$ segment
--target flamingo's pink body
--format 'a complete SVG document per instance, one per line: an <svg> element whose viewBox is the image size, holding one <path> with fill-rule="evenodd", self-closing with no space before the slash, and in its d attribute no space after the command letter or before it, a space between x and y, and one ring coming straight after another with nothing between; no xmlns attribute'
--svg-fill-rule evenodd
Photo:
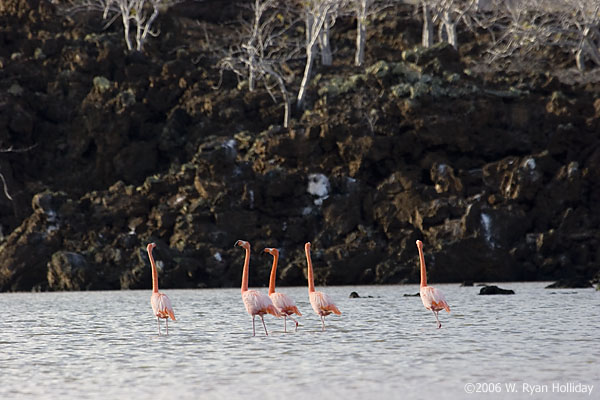
<svg viewBox="0 0 600 400"><path fill-rule="evenodd" d="M320 316L322 323L322 330L325 330L324 317L333 313L337 315L341 315L340 311L328 295L322 292L315 291L314 284L314 280L312 262L310 254L311 243L307 242L305 245L305 250L308 267L308 282L309 300L314 311Z"/></svg>
<svg viewBox="0 0 600 400"><path fill-rule="evenodd" d="M438 328L441 328L441 324L438 317L438 312L444 309L448 312L450 312L450 308L442 292L437 289L427 285L426 269L423 251L423 243L417 239L416 244L419 252L420 264L420 274L421 278L420 289L420 296L425 308L433 312L438 324Z"/></svg>
<svg viewBox="0 0 600 400"><path fill-rule="evenodd" d="M266 248L263 250L273 256L273 263L270 276L269 291L269 297L272 301L274 305L284 317L284 332L287 332L287 317L289 316L295 323L295 329L297 332L298 321L291 316L295 314L302 316L295 303L290 297L283 293L276 292L275 289L277 264L278 266L279 251L274 248Z"/></svg>
<svg viewBox="0 0 600 400"><path fill-rule="evenodd" d="M248 290L248 280L250 251L250 245L247 241L238 240L235 245L245 248L245 259L243 273L242 277L241 292L243 302L247 311L253 318L253 337L255 334L255 324L254 320L257 314L261 319L265 330L266 335L268 335L267 329L263 317L266 314L271 314L280 317L281 315L277 309L273 304L270 298L265 294L255 290Z"/></svg>
<svg viewBox="0 0 600 400"><path fill-rule="evenodd" d="M160 336L160 319L165 319L166 323L166 329L168 335L168 318L176 320L170 299L165 294L158 292L158 279L155 261L151 251L157 246L154 242L147 245L147 250L151 265L152 270L153 292L151 298L151 304L154 314L157 318L159 334Z"/></svg>

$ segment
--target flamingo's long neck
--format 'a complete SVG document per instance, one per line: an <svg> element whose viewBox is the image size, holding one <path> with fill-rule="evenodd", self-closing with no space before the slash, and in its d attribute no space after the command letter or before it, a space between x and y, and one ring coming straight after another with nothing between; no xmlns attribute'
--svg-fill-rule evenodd
<svg viewBox="0 0 600 400"><path fill-rule="evenodd" d="M306 256L307 260L308 268L308 289L309 293L314 292L315 292L313 271L312 262L310 254L310 249L307 247L305 247Z"/></svg>
<svg viewBox="0 0 600 400"><path fill-rule="evenodd" d="M245 258L243 271L242 280L241 291L242 293L248 290L248 277L249 269L250 251L250 247L248 246L245 250Z"/></svg>
<svg viewBox="0 0 600 400"><path fill-rule="evenodd" d="M147 250L151 265L152 271L152 275L153 293L158 293L158 278L157 274L155 261L152 254L152 250L153 249L149 248Z"/></svg>
<svg viewBox="0 0 600 400"><path fill-rule="evenodd" d="M278 254L276 251L273 255L273 263L271 273L270 275L269 288L268 294L270 295L275 292L276 274L277 267L278 263Z"/></svg>
<svg viewBox="0 0 600 400"><path fill-rule="evenodd" d="M422 244L416 247L418 247L420 260L420 277L421 281L420 283L420 287L424 287L427 286L427 282L426 269L424 256L422 248Z"/></svg>

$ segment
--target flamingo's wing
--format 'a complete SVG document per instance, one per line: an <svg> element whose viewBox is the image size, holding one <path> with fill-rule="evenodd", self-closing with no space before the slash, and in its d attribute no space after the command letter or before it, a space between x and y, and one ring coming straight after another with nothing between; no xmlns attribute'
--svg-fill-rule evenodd
<svg viewBox="0 0 600 400"><path fill-rule="evenodd" d="M176 320L174 313L174 311L170 300L167 296L167 295L162 294L164 295L161 296L164 307L164 309L168 315L172 320Z"/></svg>
<svg viewBox="0 0 600 400"><path fill-rule="evenodd" d="M313 308L317 314L321 315L323 313L328 314L332 312L340 316L341 312L327 294L320 292L311 292L309 295L309 299Z"/></svg>
<svg viewBox="0 0 600 400"><path fill-rule="evenodd" d="M427 286L420 289L420 293L421 299L425 307L430 310L438 311L444 309L448 312L450 312L450 308L446 301L445 297L441 291L437 289L432 287Z"/></svg>
<svg viewBox="0 0 600 400"><path fill-rule="evenodd" d="M440 290L433 288L432 289L432 306L433 306L438 309L444 309L448 312L450 312L450 309L447 303L444 295Z"/></svg>
<svg viewBox="0 0 600 400"><path fill-rule="evenodd" d="M242 299L246 308L247 312L251 315L264 314L268 313L280 317L281 315L277 308L273 304L270 298L266 294L259 292L255 290L248 290L242 293Z"/></svg>
<svg viewBox="0 0 600 400"><path fill-rule="evenodd" d="M295 303L290 297L285 294L277 292L274 292L269 296L273 303L276 308L281 312L288 315L296 313L297 315L302 316Z"/></svg>
<svg viewBox="0 0 600 400"><path fill-rule="evenodd" d="M153 311L156 316L160 318L170 318L175 321L174 311L170 300L165 294L161 293L153 293L151 299L151 303Z"/></svg>

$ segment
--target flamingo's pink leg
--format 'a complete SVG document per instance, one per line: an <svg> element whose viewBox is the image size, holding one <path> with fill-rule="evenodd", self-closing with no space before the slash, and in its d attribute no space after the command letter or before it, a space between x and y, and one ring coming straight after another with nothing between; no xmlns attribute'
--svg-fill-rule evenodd
<svg viewBox="0 0 600 400"><path fill-rule="evenodd" d="M293 317L290 314L289 316L295 323L295 330L297 333L297 329L299 324L297 320Z"/></svg>
<svg viewBox="0 0 600 400"><path fill-rule="evenodd" d="M267 328L266 327L263 316L261 315L259 315L261 319L265 330L265 334L268 336Z"/></svg>
<svg viewBox="0 0 600 400"><path fill-rule="evenodd" d="M438 324L438 329L441 328L442 325L440 321L439 322L438 313L437 311L433 311L435 317Z"/></svg>

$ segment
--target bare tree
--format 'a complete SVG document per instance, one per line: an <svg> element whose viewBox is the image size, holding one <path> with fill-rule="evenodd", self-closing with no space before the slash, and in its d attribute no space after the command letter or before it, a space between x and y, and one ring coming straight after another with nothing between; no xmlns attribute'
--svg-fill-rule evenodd
<svg viewBox="0 0 600 400"><path fill-rule="evenodd" d="M438 28L438 40L447 42L455 48L458 48L458 43L457 28L460 23L464 23L468 28L473 29L473 15L478 11L481 0L420 0L419 3L422 14L423 25L422 28L422 46L426 48L431 47L434 42L434 37L433 33L436 23Z"/></svg>
<svg viewBox="0 0 600 400"><path fill-rule="evenodd" d="M422 46L429 49L433 44L433 31L434 25L431 13L431 1L422 1L421 4L423 17L422 40Z"/></svg>
<svg viewBox="0 0 600 400"><path fill-rule="evenodd" d="M266 1L262 2L259 0L255 0L253 7L253 11L254 19L249 29L250 33L247 43L242 46L244 49L248 57L248 83L249 91L253 91L255 86L254 82L255 70L257 63L256 59L259 54L264 52L262 50L261 52L263 32L265 26L261 23L265 12L269 9L274 7L275 3L272 1Z"/></svg>
<svg viewBox="0 0 600 400"><path fill-rule="evenodd" d="M325 66L331 66L333 61L333 57L331 48L330 37L330 29L335 22L337 15L330 15L324 20L323 27L319 35L319 40L318 40L321 57L321 64Z"/></svg>
<svg viewBox="0 0 600 400"><path fill-rule="evenodd" d="M551 33L544 27L549 23L547 17L538 6L538 0L509 1L495 0L492 12L480 19L492 34L492 43L489 50L489 62L501 66L510 64L513 68L520 69L520 65L525 65L530 55L536 53L541 49Z"/></svg>
<svg viewBox="0 0 600 400"><path fill-rule="evenodd" d="M439 29L440 35L440 41L445 40L456 49L458 48L457 25L462 22L469 26L471 13L477 9L478 0L435 0L435 11L440 21Z"/></svg>
<svg viewBox="0 0 600 400"><path fill-rule="evenodd" d="M349 0L336 0L339 4L335 7L333 7L328 11L321 30L318 36L318 41L321 57L321 64L325 66L331 66L333 61L333 56L331 48L330 36L330 30L334 25L339 15L339 11L343 9L348 1ZM313 0L318 2L320 0Z"/></svg>
<svg viewBox="0 0 600 400"><path fill-rule="evenodd" d="M381 12L385 9L392 6L391 0L352 0L352 7L357 20L356 47L354 66L360 66L364 63L364 58L366 42L366 35L368 18Z"/></svg>
<svg viewBox="0 0 600 400"><path fill-rule="evenodd" d="M306 42L305 40L306 57L306 61L304 73L300 86L297 98L297 106L299 109L303 107L307 88L312 72L316 51L317 43L321 40L321 46L329 46L328 34L328 30L332 25L331 17L337 15L338 10L344 5L345 0L308 0L303 3L303 9L305 24ZM320 38L325 25L327 32L326 41ZM326 47L326 51L331 51Z"/></svg>
<svg viewBox="0 0 600 400"><path fill-rule="evenodd" d="M511 64L514 68L529 67L535 62L534 56L540 54L540 50L550 47L554 47L574 54L577 67L582 71L585 67L585 62L588 58L597 65L600 65L600 2L596 0L497 0L493 9L494 13L487 13L486 24L494 36L493 43L489 50L489 62Z"/></svg>
<svg viewBox="0 0 600 400"><path fill-rule="evenodd" d="M287 129L291 116L291 96L286 84L293 79L293 72L287 66L287 62L298 55L301 48L300 44L290 41L290 33L295 24L295 19L290 9L279 7L279 0L255 0L252 6L253 18L251 24L243 24L241 43L232 46L227 55L220 60L218 65L221 71L228 70L232 71L241 79L248 79L248 87L250 91L254 90L256 83L262 83L274 102L278 102L274 91L277 87L283 99L284 105L284 119L283 124Z"/></svg>
<svg viewBox="0 0 600 400"><path fill-rule="evenodd" d="M568 24L565 28L568 30L573 26L576 30L576 42L578 42L575 48L575 55L577 68L582 71L585 70L585 57L587 56L598 66L600 66L600 1L596 0L573 0L569 5L574 8L566 20ZM563 9L568 11L568 7Z"/></svg>
<svg viewBox="0 0 600 400"><path fill-rule="evenodd" d="M159 14L160 6L165 7L174 3L177 0L68 0L64 7L67 13L71 14L88 11L97 12L101 13L105 22L105 28L107 28L120 18L122 22L124 33L124 37L128 51L136 50L142 51L148 36L155 36L159 33L152 30L152 26ZM135 47L132 43L132 35L135 41ZM132 34L132 26L134 31Z"/></svg>

